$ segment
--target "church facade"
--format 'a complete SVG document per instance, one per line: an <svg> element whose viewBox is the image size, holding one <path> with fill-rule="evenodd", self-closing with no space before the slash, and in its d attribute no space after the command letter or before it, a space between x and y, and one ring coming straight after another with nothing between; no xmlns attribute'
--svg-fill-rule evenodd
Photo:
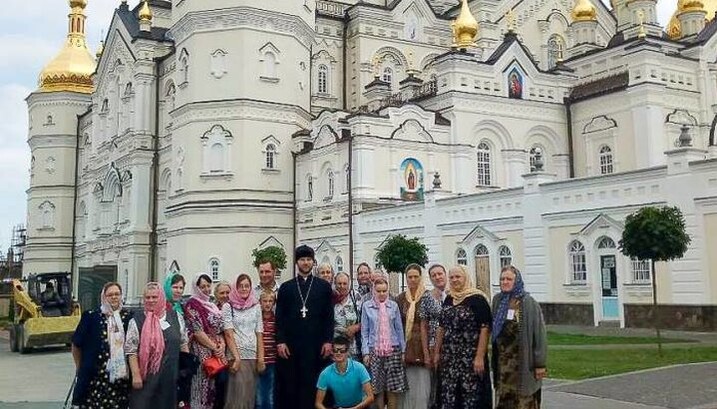
<svg viewBox="0 0 717 409"><path fill-rule="evenodd" d="M467 265L479 286L495 293L500 266L515 263L524 273L527 287L542 304L549 322L592 324L609 321L630 326L645 323L655 276L664 313L686 328L713 328L717 308L717 258L708 250L717 247L717 148L714 134L717 102L717 24L712 21L717 2L681 1L667 29L656 22L655 1L614 0L609 8L598 1L479 1L411 0L344 2L322 0L277 4L247 0L147 0L132 8L123 1L115 12L103 49L92 58L84 43L84 0L71 0L69 43L41 74L39 89L30 95L31 186L28 192L28 237L25 272L73 270L80 284L112 277L125 284L132 300L148 280L161 279L168 271L209 272L218 280L251 270L251 250L274 244L290 250L298 241L315 247L318 260L348 273L360 261L372 262L383 241L395 233L418 237L428 246L430 262ZM626 259L617 248L626 215L645 205L678 205L685 214L692 242L685 258L650 269L650 261Z"/></svg>

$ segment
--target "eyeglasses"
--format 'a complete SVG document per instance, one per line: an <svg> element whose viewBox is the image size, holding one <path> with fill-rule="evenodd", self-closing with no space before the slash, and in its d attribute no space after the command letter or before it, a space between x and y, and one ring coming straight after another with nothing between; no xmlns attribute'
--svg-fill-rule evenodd
<svg viewBox="0 0 717 409"><path fill-rule="evenodd" d="M348 350L348 348L334 348L332 349L333 353L340 354L346 353Z"/></svg>

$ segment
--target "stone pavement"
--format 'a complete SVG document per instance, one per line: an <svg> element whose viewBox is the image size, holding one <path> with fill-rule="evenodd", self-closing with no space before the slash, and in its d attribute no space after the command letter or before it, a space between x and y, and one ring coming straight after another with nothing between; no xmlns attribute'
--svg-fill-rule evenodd
<svg viewBox="0 0 717 409"><path fill-rule="evenodd" d="M708 362L673 366L646 370L582 381L565 383L546 387L546 391L557 394L564 393L600 399L610 399L616 401L641 405L634 408L707 409L717 409L717 362ZM596 406L608 408L622 408L622 406ZM587 408L591 406L581 406L573 407ZM624 406L629 408L634 406Z"/></svg>

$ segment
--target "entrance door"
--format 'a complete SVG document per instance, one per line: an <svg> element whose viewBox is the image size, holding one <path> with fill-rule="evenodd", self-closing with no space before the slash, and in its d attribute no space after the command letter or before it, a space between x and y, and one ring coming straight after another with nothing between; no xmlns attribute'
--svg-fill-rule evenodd
<svg viewBox="0 0 717 409"><path fill-rule="evenodd" d="M491 295L490 276L490 260L488 256L478 256L475 258L476 278L476 287L482 291L489 296Z"/></svg>
<svg viewBox="0 0 717 409"><path fill-rule="evenodd" d="M617 278L616 271L616 257L613 255L605 255L600 257L602 290L602 314L604 320L619 319L618 298Z"/></svg>
<svg viewBox="0 0 717 409"><path fill-rule="evenodd" d="M79 268L78 298L82 311L90 310L98 307L99 303L99 295L105 283L117 280L117 266L96 266L92 268ZM127 291L125 288L123 291Z"/></svg>

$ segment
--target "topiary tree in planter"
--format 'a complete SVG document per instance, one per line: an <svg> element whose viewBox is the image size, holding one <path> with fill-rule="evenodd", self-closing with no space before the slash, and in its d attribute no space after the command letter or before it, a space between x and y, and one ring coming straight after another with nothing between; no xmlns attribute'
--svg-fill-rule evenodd
<svg viewBox="0 0 717 409"><path fill-rule="evenodd" d="M651 261L653 303L652 312L658 343L658 353L662 356L662 346L659 321L657 317L657 287L655 273L655 262L660 261L668 261L683 257L691 240L686 231L684 216L678 207L645 207L627 216L622 237L619 243L621 252L628 257Z"/></svg>
<svg viewBox="0 0 717 409"><path fill-rule="evenodd" d="M403 273L406 267L410 264L414 263L424 267L428 262L427 252L428 248L415 237L410 239L403 235L395 235L387 239L377 254L377 260L388 273Z"/></svg>

